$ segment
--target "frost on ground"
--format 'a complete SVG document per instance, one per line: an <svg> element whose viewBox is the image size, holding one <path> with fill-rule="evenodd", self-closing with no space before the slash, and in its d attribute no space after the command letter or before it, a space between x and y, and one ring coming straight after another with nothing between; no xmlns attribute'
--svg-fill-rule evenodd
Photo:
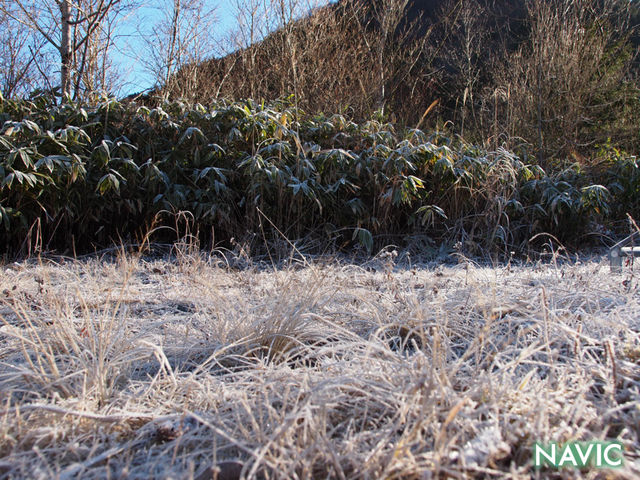
<svg viewBox="0 0 640 480"><path fill-rule="evenodd" d="M2 266L0 280L0 478L196 478L527 478L531 476L563 478L638 478L640 474L640 298L638 278L629 268L621 275L611 275L606 261L487 267L470 262L429 268L393 264L392 257L359 265L323 259L277 269L229 268L223 263L196 257L169 262L123 255L115 260L33 261ZM532 442L590 441L616 438L625 445L625 467L616 471L535 471L532 466Z"/></svg>

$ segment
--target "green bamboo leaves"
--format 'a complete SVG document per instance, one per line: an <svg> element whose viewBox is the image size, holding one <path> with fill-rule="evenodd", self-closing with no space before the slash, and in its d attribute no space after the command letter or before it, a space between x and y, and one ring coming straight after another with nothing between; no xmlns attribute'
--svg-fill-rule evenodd
<svg viewBox="0 0 640 480"><path fill-rule="evenodd" d="M165 103L152 108L110 100L96 106L58 105L46 97L27 101L1 101L0 116L6 120L0 129L0 229L4 245L13 250L23 243L27 231L37 222L48 245L66 248L73 241L77 249L139 234L163 211L190 211L200 231L215 231L216 240L252 233L284 232L290 238L328 234L372 251L385 237L421 233L450 242L464 237L468 244L491 249L517 248L542 231L570 238L584 230L590 221L604 221L638 208L639 175L636 160L615 151L605 168L595 172L573 167L546 172L538 165L503 149L492 152L438 132L431 135L416 129L405 130L374 120L358 124L342 116L305 115L286 100L269 106L250 101L190 106L180 102ZM271 220L266 231L261 214Z"/></svg>

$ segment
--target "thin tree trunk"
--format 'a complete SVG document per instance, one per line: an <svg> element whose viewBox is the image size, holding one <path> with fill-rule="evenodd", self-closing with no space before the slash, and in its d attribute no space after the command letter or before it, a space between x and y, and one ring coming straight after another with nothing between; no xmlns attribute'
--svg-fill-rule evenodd
<svg viewBox="0 0 640 480"><path fill-rule="evenodd" d="M172 89L170 84L174 70L174 66L177 62L176 55L178 51L178 45L179 23L181 11L181 0L174 0L174 9L171 24L171 28L170 41L168 53L166 74L165 81L165 94L164 92L165 99L168 99L169 93Z"/></svg>
<svg viewBox="0 0 640 480"><path fill-rule="evenodd" d="M537 123L538 145L539 152L538 155L538 160L539 164L543 164L544 156L543 123L542 114L542 65L538 63L537 74L537 90L536 94L537 98Z"/></svg>
<svg viewBox="0 0 640 480"><path fill-rule="evenodd" d="M61 67L61 93L63 100L70 96L71 72L72 54L70 29L71 31L71 25L70 0L63 0L60 2L61 22L61 41L60 45Z"/></svg>

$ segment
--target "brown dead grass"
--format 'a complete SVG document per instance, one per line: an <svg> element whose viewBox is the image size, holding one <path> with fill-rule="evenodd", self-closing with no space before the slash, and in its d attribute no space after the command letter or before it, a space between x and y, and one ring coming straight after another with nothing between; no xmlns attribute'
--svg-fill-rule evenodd
<svg viewBox="0 0 640 480"><path fill-rule="evenodd" d="M404 478L577 478L605 478L603 471L535 472L531 466L533 441L617 439L625 443L625 468L606 472L607 478L638 478L640 474L640 295L634 271L612 276L605 262L486 267L465 260L456 266L421 267L396 265L391 255L364 265L322 261L296 268L232 270L223 263L193 255L171 262L122 255L114 261L27 262L2 266L0 284L0 478Z"/></svg>

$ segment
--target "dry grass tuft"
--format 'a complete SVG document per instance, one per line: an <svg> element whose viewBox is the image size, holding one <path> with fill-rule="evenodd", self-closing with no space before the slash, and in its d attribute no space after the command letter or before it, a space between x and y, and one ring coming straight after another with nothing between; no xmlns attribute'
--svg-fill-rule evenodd
<svg viewBox="0 0 640 480"><path fill-rule="evenodd" d="M537 475L530 464L533 441L616 439L624 443L626 463L623 469L607 472L608 478L637 478L640 474L640 296L636 275L612 276L606 264L593 261L571 264L482 267L469 262L432 268L397 266L394 255L365 266L325 261L295 269L232 268L192 252L177 262L122 256L115 261L28 262L4 266L0 275L0 478L225 478L526 478ZM603 471L562 471L552 476L559 478L601 478Z"/></svg>

